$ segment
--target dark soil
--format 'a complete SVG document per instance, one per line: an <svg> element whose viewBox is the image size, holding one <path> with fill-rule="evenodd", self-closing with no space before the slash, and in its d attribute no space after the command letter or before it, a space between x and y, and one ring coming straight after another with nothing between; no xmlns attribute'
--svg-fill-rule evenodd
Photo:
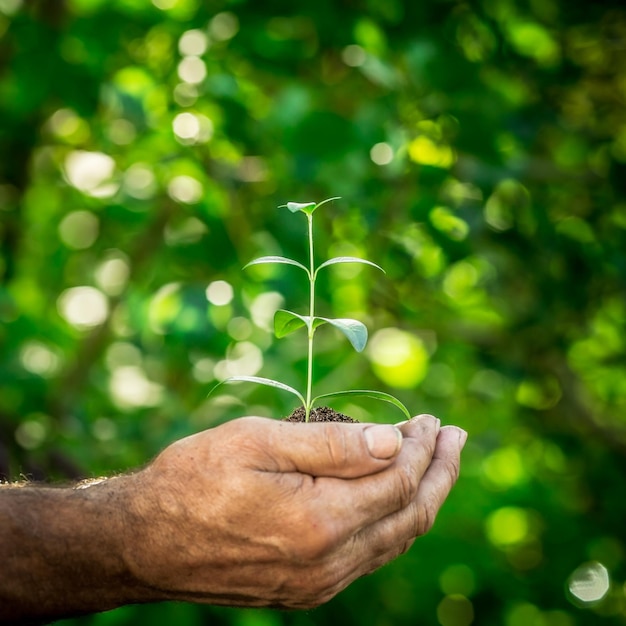
<svg viewBox="0 0 626 626"><path fill-rule="evenodd" d="M358 421L350 417L338 412L331 408L327 407L318 407L311 410L309 421L312 422L343 422L358 423ZM284 421L295 422L305 422L305 411L303 407L298 407L288 417L284 418Z"/></svg>

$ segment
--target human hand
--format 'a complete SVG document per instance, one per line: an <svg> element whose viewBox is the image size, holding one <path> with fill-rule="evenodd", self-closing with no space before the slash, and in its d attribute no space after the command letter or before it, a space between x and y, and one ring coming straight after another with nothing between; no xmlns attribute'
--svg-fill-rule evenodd
<svg viewBox="0 0 626 626"><path fill-rule="evenodd" d="M391 425L318 423L296 424L259 418L243 418L183 439L166 448L147 468L125 480L128 505L125 538L125 559L135 578L147 591L146 600L182 600L240 606L269 606L289 608L310 608L325 602L358 577L372 571L407 550L416 537L429 530L440 507L458 476L459 459L465 433L454 427L439 428L439 421L431 416L419 416L401 426L402 435Z"/></svg>

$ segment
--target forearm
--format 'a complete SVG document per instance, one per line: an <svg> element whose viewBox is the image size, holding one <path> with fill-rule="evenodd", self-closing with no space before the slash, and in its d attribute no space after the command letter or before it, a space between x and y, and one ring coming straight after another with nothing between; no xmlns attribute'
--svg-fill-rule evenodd
<svg viewBox="0 0 626 626"><path fill-rule="evenodd" d="M127 477L120 477L82 488L50 488L31 486L0 486L0 623L40 623L74 615L111 609L126 603L149 600L128 571L124 562L124 544L128 536L127 522L128 492L122 486Z"/></svg>
<svg viewBox="0 0 626 626"><path fill-rule="evenodd" d="M352 424L293 424L252 417L234 421L173 443L143 470L81 489L19 488L0 486L0 624L31 624L111 609L127 603L178 600L240 606L267 606L308 609L327 601L357 577L369 572L406 550L415 537L426 532L456 479L464 437L458 429L441 427L432 416L421 416L403 425L401 442L394 427Z"/></svg>

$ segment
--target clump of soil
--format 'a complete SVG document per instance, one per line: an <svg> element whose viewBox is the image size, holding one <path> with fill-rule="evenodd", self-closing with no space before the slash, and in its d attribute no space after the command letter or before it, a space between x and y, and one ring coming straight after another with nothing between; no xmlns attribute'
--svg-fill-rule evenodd
<svg viewBox="0 0 626 626"><path fill-rule="evenodd" d="M312 409L309 418L309 422L342 422L357 423L359 421L336 411L329 407L318 407ZM295 422L305 422L305 412L304 407L300 406L293 411L288 417L284 418L284 421Z"/></svg>

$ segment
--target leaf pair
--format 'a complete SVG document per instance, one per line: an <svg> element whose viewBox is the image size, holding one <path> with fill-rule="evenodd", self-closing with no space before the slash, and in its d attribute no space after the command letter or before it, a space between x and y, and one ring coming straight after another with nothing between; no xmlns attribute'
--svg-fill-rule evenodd
<svg viewBox="0 0 626 626"><path fill-rule="evenodd" d="M251 261L243 267L245 269L254 265L277 263L278 264L286 264L298 267L306 272L309 279L316 280L319 270L330 265L345 263L359 263L372 266L380 270L385 273L383 269L378 265L370 261L356 257L348 256L334 257L320 264L314 271L312 276L310 270L301 263L292 259L280 256L264 256Z"/></svg>
<svg viewBox="0 0 626 626"><path fill-rule="evenodd" d="M303 316L287 310L280 309L276 313L274 319L274 331L277 338L282 338L303 327L306 327L310 333L320 326L327 323L335 327L345 335L357 352L361 352L365 348L368 337L368 332L366 326L362 323L356 320L348 318L342 318L334 319L315 316L312 318L309 316Z"/></svg>
<svg viewBox="0 0 626 626"><path fill-rule="evenodd" d="M321 206L329 202L340 199L339 197L332 197L322 201L318 203L314 202L303 203L293 202L289 202L285 205L282 205L278 208L286 208L293 213L302 212L308 215L308 216L312 216L315 210Z"/></svg>
<svg viewBox="0 0 626 626"><path fill-rule="evenodd" d="M391 395L383 392L371 390L346 390L322 394L312 399L309 409L317 404L319 400L345 396L358 396L371 398L386 402L395 406L401 410L407 419L411 419L411 414L402 402ZM253 376L233 376L222 382L250 382L283 390L295 395L299 399L303 406L306 406L306 401L302 394L294 388L281 382L266 378Z"/></svg>

